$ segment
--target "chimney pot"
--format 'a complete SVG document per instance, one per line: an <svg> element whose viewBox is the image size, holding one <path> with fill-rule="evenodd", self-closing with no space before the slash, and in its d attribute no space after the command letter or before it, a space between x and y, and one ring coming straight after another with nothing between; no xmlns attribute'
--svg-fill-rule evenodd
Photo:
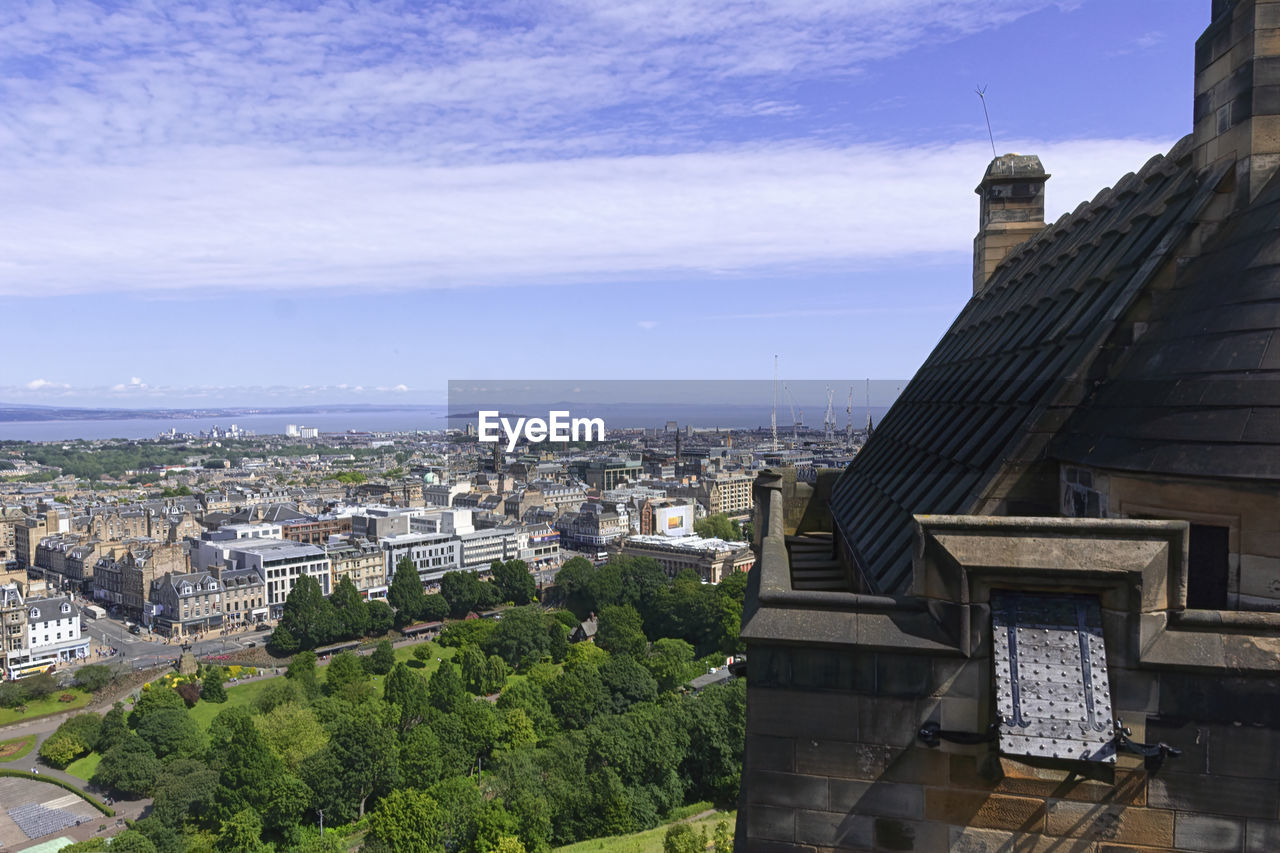
<svg viewBox="0 0 1280 853"><path fill-rule="evenodd" d="M981 182L974 192L981 197L979 230L974 242L974 264L973 285L975 294L983 289L1001 260L1017 247L1031 238L1044 227L1044 188L1049 177L1037 155L1004 154L991 161Z"/></svg>

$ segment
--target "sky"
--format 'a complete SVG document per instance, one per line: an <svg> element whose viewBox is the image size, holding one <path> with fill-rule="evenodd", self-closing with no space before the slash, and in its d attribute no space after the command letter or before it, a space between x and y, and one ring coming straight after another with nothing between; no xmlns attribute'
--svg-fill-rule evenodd
<svg viewBox="0 0 1280 853"><path fill-rule="evenodd" d="M113 2L10 0L0 5L0 296L7 356L0 365L0 403L129 407L443 402L449 378L765 379L777 354L783 378L910 377L968 298L978 201L973 191L993 153L977 87L985 87L996 151L1039 154L1048 172L1047 215L1056 219L1191 131L1193 41L1208 23L1210 0L515 0L511 2Z"/></svg>

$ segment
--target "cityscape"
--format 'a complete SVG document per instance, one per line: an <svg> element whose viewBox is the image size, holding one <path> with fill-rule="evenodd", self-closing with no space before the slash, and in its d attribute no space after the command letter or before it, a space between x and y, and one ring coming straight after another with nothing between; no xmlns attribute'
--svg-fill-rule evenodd
<svg viewBox="0 0 1280 853"><path fill-rule="evenodd" d="M1 285L7 358L0 372L0 853L1277 853L1280 849L1280 0L909 0L432 4L387 2L17 0L0 8Z"/></svg>

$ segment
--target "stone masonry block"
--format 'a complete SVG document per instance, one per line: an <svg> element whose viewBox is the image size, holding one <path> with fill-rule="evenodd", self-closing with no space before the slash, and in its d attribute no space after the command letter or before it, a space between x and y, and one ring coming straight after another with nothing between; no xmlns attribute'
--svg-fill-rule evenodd
<svg viewBox="0 0 1280 853"><path fill-rule="evenodd" d="M919 744L897 752L880 777L885 781L917 783L915 784L941 786L947 784L951 755Z"/></svg>
<svg viewBox="0 0 1280 853"><path fill-rule="evenodd" d="M871 849L873 845L873 818L867 816L828 811L806 811L796 812L796 841L814 844L821 847L830 847Z"/></svg>
<svg viewBox="0 0 1280 853"><path fill-rule="evenodd" d="M1182 811L1270 819L1274 819L1280 811L1280 783L1215 775L1185 774L1162 771L1150 778L1148 785L1148 806Z"/></svg>
<svg viewBox="0 0 1280 853"><path fill-rule="evenodd" d="M1084 803L1061 800L1049 800L1046 814L1046 834L1053 836L1078 837L1101 841L1116 841L1126 843L1139 843L1158 847L1172 845L1174 838L1174 813L1169 811L1106 804Z"/></svg>
<svg viewBox="0 0 1280 853"><path fill-rule="evenodd" d="M896 851L920 851L927 853L945 849L948 839L948 828L942 824L887 818L876 818L874 822L874 842L877 850Z"/></svg>
<svg viewBox="0 0 1280 853"><path fill-rule="evenodd" d="M1273 853L1280 850L1280 822L1248 820L1246 826L1245 853Z"/></svg>
<svg viewBox="0 0 1280 853"><path fill-rule="evenodd" d="M886 746L845 741L820 740L804 738L796 740L795 751L795 770L801 773L833 777L872 780L878 779L893 760L892 756L899 751Z"/></svg>
<svg viewBox="0 0 1280 853"><path fill-rule="evenodd" d="M1200 853L1238 853L1242 850L1245 836L1245 821L1213 816L1180 813L1177 816L1175 828L1175 844L1180 849L1200 851Z"/></svg>
<svg viewBox="0 0 1280 853"><path fill-rule="evenodd" d="M1280 778L1280 733L1273 729L1255 726L1215 726L1209 744L1209 766L1214 773L1276 780Z"/></svg>
<svg viewBox="0 0 1280 853"><path fill-rule="evenodd" d="M1097 843L1091 840L1050 838L1040 834L1011 832L967 827L950 827L950 844L946 849L951 853L1097 853Z"/></svg>
<svg viewBox="0 0 1280 853"><path fill-rule="evenodd" d="M856 738L861 697L854 694L822 693L763 688L748 689L747 715L747 728L749 733L782 737L806 737L822 739L849 740Z"/></svg>
<svg viewBox="0 0 1280 853"><path fill-rule="evenodd" d="M861 742L880 744L893 747L905 747L914 745L921 720L918 703L910 700L863 696L858 698L856 713L858 738Z"/></svg>
<svg viewBox="0 0 1280 853"><path fill-rule="evenodd" d="M920 818L923 813L923 789L920 785L883 782L865 782L833 779L829 781L829 804L828 808L852 814L909 818Z"/></svg>
<svg viewBox="0 0 1280 853"><path fill-rule="evenodd" d="M1042 831L1044 823L1044 801L1037 799L976 792L928 788L925 797L925 819L956 825L1034 833Z"/></svg>
<svg viewBox="0 0 1280 853"><path fill-rule="evenodd" d="M795 768L796 741L791 738L782 738L765 735L747 735L745 754L748 758L749 767L758 767L783 772L792 772Z"/></svg>
<svg viewBox="0 0 1280 853"><path fill-rule="evenodd" d="M795 811L791 809L756 805L747 808L747 823L749 836L754 839L759 839L790 842L794 841L795 829Z"/></svg>
<svg viewBox="0 0 1280 853"><path fill-rule="evenodd" d="M753 806L757 804L812 809L826 809L828 800L828 778L764 771L752 771L746 777L746 788L749 793L749 804Z"/></svg>
<svg viewBox="0 0 1280 853"><path fill-rule="evenodd" d="M1153 742L1165 742L1182 750L1184 754L1176 760L1178 772L1207 772L1209 768L1208 759L1209 744L1212 734L1211 727L1177 719L1148 716L1146 727L1147 737Z"/></svg>
<svg viewBox="0 0 1280 853"><path fill-rule="evenodd" d="M876 656L876 693L882 696L894 696L906 698L915 698L930 695L933 691L933 659L927 656L881 653Z"/></svg>

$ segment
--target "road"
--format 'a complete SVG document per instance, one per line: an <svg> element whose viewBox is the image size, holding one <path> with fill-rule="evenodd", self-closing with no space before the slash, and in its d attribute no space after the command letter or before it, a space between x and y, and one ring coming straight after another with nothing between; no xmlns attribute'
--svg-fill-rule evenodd
<svg viewBox="0 0 1280 853"><path fill-rule="evenodd" d="M85 663L108 663L123 664L132 669L142 669L177 658L183 650L181 641L169 642L163 637L144 631L139 635L130 634L122 620L108 617L96 619L83 618L83 631L94 640L96 648L113 648L119 652L113 656L95 655ZM196 656L229 654L247 647L249 643L262 645L270 635L268 631L248 631L225 635L215 631L198 640L187 640Z"/></svg>

